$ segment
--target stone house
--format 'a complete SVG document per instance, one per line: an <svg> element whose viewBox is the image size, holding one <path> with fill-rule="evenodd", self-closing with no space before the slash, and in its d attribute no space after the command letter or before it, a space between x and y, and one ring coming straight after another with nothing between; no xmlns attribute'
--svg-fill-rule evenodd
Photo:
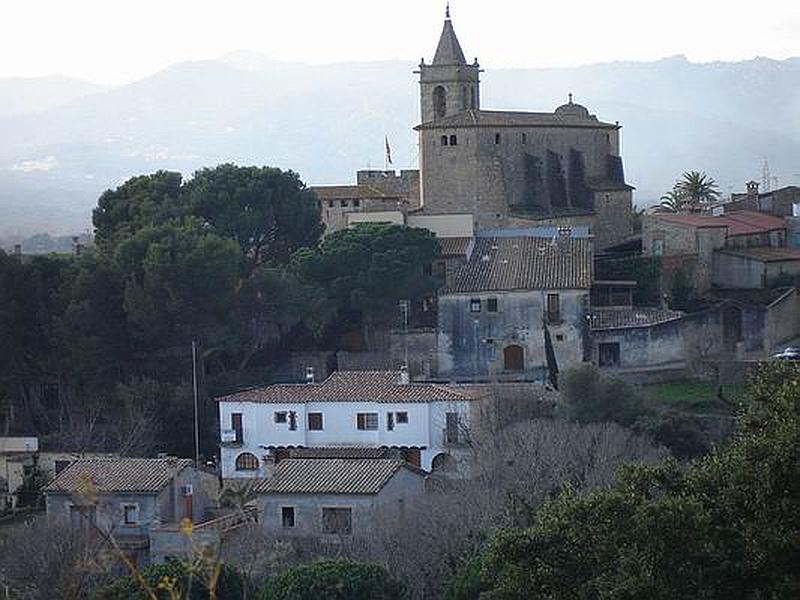
<svg viewBox="0 0 800 600"><path fill-rule="evenodd" d="M645 369L668 369L682 366L686 358L683 335L682 313L666 309L635 307L627 308L593 308L589 319L591 334L590 360L601 369L635 371Z"/></svg>
<svg viewBox="0 0 800 600"><path fill-rule="evenodd" d="M216 475L194 468L192 459L158 458L81 459L69 464L45 489L47 516L67 522L76 528L98 529L113 536L122 549L138 562L148 562L153 555L152 548L161 529L176 525L186 520L197 525L207 519L217 500L218 482Z"/></svg>
<svg viewBox="0 0 800 600"><path fill-rule="evenodd" d="M756 211L780 217L788 217L793 215L794 205L800 205L800 186L786 186L773 190L760 192L758 182L751 181L746 184L747 191L743 193L735 193L731 195L731 200L721 205L725 213L746 210Z"/></svg>
<svg viewBox="0 0 800 600"><path fill-rule="evenodd" d="M438 300L438 377L456 380L485 379L516 380L543 380L548 370L547 345L551 345L553 357L559 370L583 362L587 331L585 315L589 305L589 294L592 283L592 248L590 238L574 236L572 231L562 230L551 237L538 237L534 234L512 237L510 233L477 237L468 261L455 277L453 283L441 291Z"/></svg>
<svg viewBox="0 0 800 600"><path fill-rule="evenodd" d="M289 458L278 463L269 477L260 481L255 487L262 528L268 538L299 538L323 540L336 540L367 535L387 519L402 519L405 509L425 492L425 473L404 461L393 459L341 459L333 458L299 459Z"/></svg>
<svg viewBox="0 0 800 600"><path fill-rule="evenodd" d="M648 215L643 219L642 250L645 255L661 257L665 278L669 279L678 268L687 269L695 290L702 293L711 288L714 254L717 250L762 247L780 248L786 246L786 225L782 218L750 211L741 211L715 216L691 214L656 213Z"/></svg>
<svg viewBox="0 0 800 600"><path fill-rule="evenodd" d="M800 281L800 248L780 247L758 247L754 248L734 248L719 250L713 254L712 284L721 288L765 288L780 285L791 285Z"/></svg>
<svg viewBox="0 0 800 600"><path fill-rule="evenodd" d="M794 286L769 289L716 289L709 292L705 298L717 304L715 310L719 316L719 328L716 334L721 343L722 351L743 358L750 356L761 357L782 348L783 344L800 336L800 294Z"/></svg>
<svg viewBox="0 0 800 600"><path fill-rule="evenodd" d="M258 478L266 476L271 466L289 457L293 448L388 448L396 450L400 456L414 466L430 471L453 455L463 452L464 430L469 426L474 396L443 384L411 382L406 371L337 371L320 383L278 384L244 391L217 398L221 436L220 453L221 474L224 479Z"/></svg>

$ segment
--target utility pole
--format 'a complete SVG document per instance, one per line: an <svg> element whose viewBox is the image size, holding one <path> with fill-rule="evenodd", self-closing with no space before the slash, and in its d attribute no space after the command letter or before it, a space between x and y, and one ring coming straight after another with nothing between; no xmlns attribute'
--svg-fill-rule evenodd
<svg viewBox="0 0 800 600"><path fill-rule="evenodd" d="M192 360L193 382L194 410L194 431L195 453L195 466L199 468L199 459L200 455L199 450L199 420L198 397L197 364L197 344L196 340L192 340Z"/></svg>

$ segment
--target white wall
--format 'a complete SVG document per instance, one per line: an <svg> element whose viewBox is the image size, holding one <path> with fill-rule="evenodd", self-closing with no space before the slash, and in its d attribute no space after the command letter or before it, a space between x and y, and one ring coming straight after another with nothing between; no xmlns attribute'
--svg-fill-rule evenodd
<svg viewBox="0 0 800 600"><path fill-rule="evenodd" d="M266 477L263 460L258 471L235 471L235 459L241 452L250 452L262 460L267 452L262 446L271 447L313 447L334 446L397 447L406 446L423 448L421 467L430 471L432 458L442 450L442 432L445 426L445 412L458 412L468 419L469 401L457 402L418 403L328 402L284 404L248 402L220 402L220 429L231 429L231 413L242 413L243 441L241 446L221 445L221 465L223 478L250 477ZM378 430L366 431L357 429L357 413L378 413ZM289 423L274 423L274 413L279 411L295 411L297 415L297 431L289 431ZM308 431L307 414L320 411L323 415L323 429L319 431ZM387 430L387 416L389 412L407 412L409 423L395 423L393 431Z"/></svg>
<svg viewBox="0 0 800 600"><path fill-rule="evenodd" d="M474 231L474 219L472 214L449 214L445 215L410 215L408 218L408 227L424 228L433 232L437 238L458 237L473 237Z"/></svg>

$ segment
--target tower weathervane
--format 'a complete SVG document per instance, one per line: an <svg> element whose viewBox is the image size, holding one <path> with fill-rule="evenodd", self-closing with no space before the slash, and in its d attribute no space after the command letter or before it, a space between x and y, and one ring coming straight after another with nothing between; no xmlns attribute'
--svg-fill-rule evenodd
<svg viewBox="0 0 800 600"><path fill-rule="evenodd" d="M568 95L568 100L569 104L572 104L573 102L573 94L570 92Z"/></svg>
<svg viewBox="0 0 800 600"><path fill-rule="evenodd" d="M446 19L450 19L450 9L449 0L446 4Z"/></svg>

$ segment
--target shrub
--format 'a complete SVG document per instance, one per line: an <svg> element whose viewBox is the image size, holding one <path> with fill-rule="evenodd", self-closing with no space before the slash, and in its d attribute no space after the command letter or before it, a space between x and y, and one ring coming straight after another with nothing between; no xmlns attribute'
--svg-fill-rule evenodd
<svg viewBox="0 0 800 600"><path fill-rule="evenodd" d="M203 564L198 567L190 567L185 563L175 560L171 560L163 564L151 565L140 570L139 574L152 595L147 591L137 577L131 576L120 579L98 595L103 600L152 600L153 595L160 600L170 600L175 597L187 600L208 600L212 598L219 600L240 600L247 596L247 581L235 568L222 564Z"/></svg>
<svg viewBox="0 0 800 600"><path fill-rule="evenodd" d="M406 585L393 578L382 566L343 561L324 561L291 568L271 579L264 585L259 596L260 600L399 600L407 598Z"/></svg>

